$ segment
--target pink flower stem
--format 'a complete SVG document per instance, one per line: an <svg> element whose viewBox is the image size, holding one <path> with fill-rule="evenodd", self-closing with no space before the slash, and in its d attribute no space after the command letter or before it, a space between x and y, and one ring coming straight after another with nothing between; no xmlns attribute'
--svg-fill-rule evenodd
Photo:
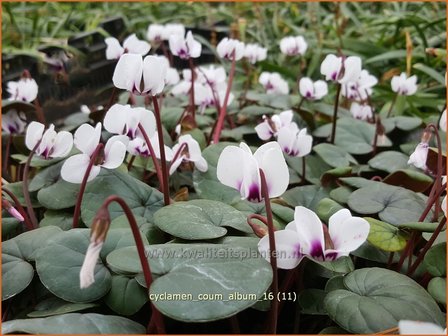
<svg viewBox="0 0 448 336"><path fill-rule="evenodd" d="M45 124L46 124L46 122L44 114L41 106L38 100L38 98L37 97L34 101L34 103L36 114L37 119L40 123Z"/></svg>
<svg viewBox="0 0 448 336"><path fill-rule="evenodd" d="M277 327L278 309L279 303L277 298L278 294L278 275L276 253L275 235L274 234L275 231L273 223L273 218L267 184L264 172L261 168L259 171L260 174L261 188L262 195L265 201L266 215L268 227L269 243L270 261L273 272L273 281L271 287L273 294L274 299L271 303L271 307L270 314L268 321L268 327L267 334L276 334Z"/></svg>
<svg viewBox="0 0 448 336"><path fill-rule="evenodd" d="M138 254L142 268L148 292L152 283L152 276L149 263L146 254L144 245L139 228L132 211L127 204L123 199L116 195L112 195L107 198L103 203L100 209L108 207L110 203L114 202L118 203L123 210L126 216L132 231L133 236L135 241ZM165 334L165 328L162 314L159 312L152 302L151 303L152 312L151 321L152 319L156 328L157 333L161 334Z"/></svg>
<svg viewBox="0 0 448 336"><path fill-rule="evenodd" d="M163 128L161 119L161 115L159 105L156 97L152 96L153 103L154 107L154 112L156 120L159 143L161 161L162 179L163 180L162 187L163 185L164 203L165 205L169 205L170 203L169 187L168 178L168 174L166 158L164 145L163 132Z"/></svg>
<svg viewBox="0 0 448 336"><path fill-rule="evenodd" d="M166 47L164 43L164 41L163 40L160 44L162 51L164 55L169 61L170 67L174 66L173 65L173 57L172 55Z"/></svg>
<svg viewBox="0 0 448 336"><path fill-rule="evenodd" d="M196 125L195 112L196 114L195 99L194 85L195 77L195 69L193 61L193 60L190 56L189 60L189 64L191 73L191 78L190 97L190 109L191 115L194 125Z"/></svg>
<svg viewBox="0 0 448 336"><path fill-rule="evenodd" d="M414 240L416 240L418 236L418 234L415 230L412 234L405 247L398 262L396 269L398 271L400 270L403 264L406 257L410 254L412 254L412 250L411 248L414 244ZM431 197L429 197L427 202L426 207L417 222L421 222L425 220L427 216L435 202L445 190L446 184L441 188L437 191L438 192L433 193Z"/></svg>
<svg viewBox="0 0 448 336"><path fill-rule="evenodd" d="M178 149L174 155L172 161L171 159L171 164L169 166L168 170L170 169L172 164L176 161L187 146L187 145L185 142L181 144Z"/></svg>
<svg viewBox="0 0 448 336"><path fill-rule="evenodd" d="M32 205L30 196L29 191L28 181L29 175L29 170L31 162L36 150L40 144L41 142L41 138L34 147L27 159L24 170L23 175L22 189L26 207L27 209L28 216L30 220L30 224L31 229L34 229L38 227L38 221L33 208Z"/></svg>
<svg viewBox="0 0 448 336"><path fill-rule="evenodd" d="M433 186L434 192L434 193L438 191L442 185L443 163L442 144L440 136L439 131L436 125L429 123L425 129L425 131L429 131L431 128L434 132L436 137L438 151L437 166L437 172L435 181ZM438 196L435 200L435 205L434 220L437 220L439 213L440 206L439 205L440 200Z"/></svg>
<svg viewBox="0 0 448 336"><path fill-rule="evenodd" d="M339 82L337 85L337 90L335 100L333 117L332 130L330 141L331 144L334 144L336 135L336 130L337 118L339 103L339 99L342 85Z"/></svg>
<svg viewBox="0 0 448 336"><path fill-rule="evenodd" d="M81 210L81 206L83 197L89 176L93 166L97 160L104 146L102 143L99 143L92 154L88 165L84 174L83 179L81 183L79 192L78 193L74 211L73 221L72 224L72 228L77 228L78 226L79 219Z"/></svg>
<svg viewBox="0 0 448 336"><path fill-rule="evenodd" d="M141 132L146 143L152 160L155 168L157 177L159 181L160 189L162 191L164 190L163 183L163 177L159 163L155 154L154 149L148 136L145 130L141 124L138 125L140 132Z"/></svg>
<svg viewBox="0 0 448 336"><path fill-rule="evenodd" d="M446 223L446 217L443 217L436 229L432 234L430 238L420 252L416 260L415 261L409 269L407 273L407 276L411 277L419 265L420 265L424 258L427 252L432 246L437 237L442 230Z"/></svg>
<svg viewBox="0 0 448 336"><path fill-rule="evenodd" d="M390 117L394 107L398 98L399 94L397 93L394 98L391 104L387 114L386 117L388 118Z"/></svg>
<svg viewBox="0 0 448 336"><path fill-rule="evenodd" d="M33 230L33 227L31 222L26 212L20 203L17 197L9 190L5 188L2 188L2 192L6 193L12 200L14 203L15 208L17 208L17 209L24 219L25 226L26 226L28 230Z"/></svg>
<svg viewBox="0 0 448 336"><path fill-rule="evenodd" d="M230 70L228 83L226 92L223 104L220 108L220 113L219 113L217 122L214 131L212 139L215 144L219 142L220 137L224 124L225 117L226 115L228 102L232 85L235 72L236 62L235 54L235 50L234 50L231 55L232 59L231 69Z"/></svg>

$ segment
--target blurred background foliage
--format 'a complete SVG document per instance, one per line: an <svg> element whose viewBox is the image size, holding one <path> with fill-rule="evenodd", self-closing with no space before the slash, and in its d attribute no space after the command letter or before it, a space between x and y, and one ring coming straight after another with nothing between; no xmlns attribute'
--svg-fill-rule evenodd
<svg viewBox="0 0 448 336"><path fill-rule="evenodd" d="M380 79L372 99L382 105L393 97L390 87L390 78L403 71L418 75L421 86L418 94L408 99L407 113L422 116L425 108L435 113L444 103L445 98L444 76L446 64L446 6L444 2L429 1L418 3L399 2L383 3L359 3L355 2L341 3L322 2L268 3L247 2L223 3L190 2L174 3L142 3L138 2L126 3L58 3L54 2L38 3L14 2L2 4L2 53L33 52L42 44L66 45L68 37L78 33L99 30L98 24L105 19L122 16L126 23L127 33L135 32L141 38L145 38L147 26L151 23L180 22L187 26L223 31L246 42L257 42L268 48L268 59L260 64L259 70L276 71L292 81L296 80L298 72L316 79L320 78L319 67L324 55L339 51L346 55L357 55L363 58L363 67ZM287 58L280 53L278 43L281 38L293 34L304 35L309 45L304 58ZM217 41L207 41L201 38L201 43L214 45ZM406 55L413 55L406 62Z"/></svg>

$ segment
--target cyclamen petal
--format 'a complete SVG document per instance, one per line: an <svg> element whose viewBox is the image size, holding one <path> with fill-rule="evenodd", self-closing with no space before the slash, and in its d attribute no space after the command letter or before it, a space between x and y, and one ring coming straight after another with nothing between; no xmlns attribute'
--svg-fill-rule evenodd
<svg viewBox="0 0 448 336"><path fill-rule="evenodd" d="M260 147L254 155L246 144L241 143L240 147L232 146L227 146L222 152L218 160L217 169L217 176L219 181L225 185L229 186L236 189L240 192L241 197L250 201L259 202L262 200L261 189L261 183L259 169L263 169L268 187L269 197L277 197L285 192L289 181L289 171L283 156L279 147L275 142L270 142Z"/></svg>
<svg viewBox="0 0 448 336"><path fill-rule="evenodd" d="M119 136L114 136L109 139L106 144L104 148L104 161L101 166L108 169L114 169L118 167L122 164L126 154L126 147L128 143L128 137L117 135Z"/></svg>
<svg viewBox="0 0 448 336"><path fill-rule="evenodd" d="M139 54L143 56L147 54L151 48L150 44L145 41L141 40L139 40L135 34L132 34L125 39L123 43L124 50L131 54Z"/></svg>
<svg viewBox="0 0 448 336"><path fill-rule="evenodd" d="M79 127L75 132L74 137L74 144L81 152L90 156L92 155L100 141L101 133L101 123L97 123L94 129L90 124L84 124Z"/></svg>
<svg viewBox="0 0 448 336"><path fill-rule="evenodd" d="M391 81L391 85L392 91L393 91L400 95L412 95L416 93L417 89L417 76L412 76L408 78L406 74L407 73L401 73L400 76L394 76Z"/></svg>
<svg viewBox="0 0 448 336"><path fill-rule="evenodd" d="M284 230L274 232L276 247L277 263L277 267L283 269L294 269L300 262L304 256L300 252L300 246L298 242L298 236L294 233L288 232ZM262 257L269 261L270 259L269 238L268 234L259 241L258 245L258 249Z"/></svg>
<svg viewBox="0 0 448 336"><path fill-rule="evenodd" d="M98 263L99 257L103 244L102 242L98 243L91 241L88 247L80 272L80 288L82 289L90 287L94 282L94 275L95 267Z"/></svg>
<svg viewBox="0 0 448 336"><path fill-rule="evenodd" d="M306 254L317 260L325 260L325 244L323 228L320 220L314 212L302 206L295 207L294 220L298 236L300 237L299 242L301 246L301 253Z"/></svg>
<svg viewBox="0 0 448 336"><path fill-rule="evenodd" d="M427 169L426 163L428 154L429 146L427 143L419 143L414 151L410 156L409 161L408 159L408 164L411 164L420 169L425 170Z"/></svg>
<svg viewBox="0 0 448 336"><path fill-rule="evenodd" d="M25 129L26 125L26 122L20 118L19 114L14 110L12 110L7 113L2 115L2 127L3 131L7 134L18 134L22 133Z"/></svg>
<svg viewBox="0 0 448 336"><path fill-rule="evenodd" d="M446 328L445 330L441 327L433 323L429 322L418 321L404 320L400 320L398 324L399 333L403 335L427 335L431 334L440 335L446 335Z"/></svg>
<svg viewBox="0 0 448 336"><path fill-rule="evenodd" d="M70 157L65 161L61 168L61 178L66 181L72 183L80 184L83 179L90 161L90 156L85 154L78 154ZM92 180L99 174L100 170L100 166L93 166L87 180L88 182Z"/></svg>
<svg viewBox="0 0 448 336"><path fill-rule="evenodd" d="M140 85L142 80L143 72L143 61L141 55L131 54L123 54L120 58L115 68L114 73L112 79L115 87L136 93L140 93Z"/></svg>
<svg viewBox="0 0 448 336"><path fill-rule="evenodd" d="M29 150L33 150L39 141L42 137L45 127L46 126L38 122L32 121L28 126L26 131L25 142L26 146Z"/></svg>
<svg viewBox="0 0 448 336"><path fill-rule="evenodd" d="M112 37L105 38L105 42L107 46L106 51L106 59L111 60L115 59L119 59L124 53L124 49L120 44L120 43L116 38Z"/></svg>

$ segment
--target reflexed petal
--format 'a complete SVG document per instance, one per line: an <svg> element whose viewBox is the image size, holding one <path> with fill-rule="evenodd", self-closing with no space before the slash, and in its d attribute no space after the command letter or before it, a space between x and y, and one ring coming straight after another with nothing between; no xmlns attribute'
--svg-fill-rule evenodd
<svg viewBox="0 0 448 336"><path fill-rule="evenodd" d="M426 335L431 334L442 335L446 335L446 330L439 326L433 323L429 322L416 321L406 320L402 320L398 322L399 333L403 335Z"/></svg>
<svg viewBox="0 0 448 336"><path fill-rule="evenodd" d="M80 272L80 289L87 288L94 283L94 273L95 267L99 259L99 256L103 245L102 241L101 243L90 242Z"/></svg>
<svg viewBox="0 0 448 336"><path fill-rule="evenodd" d="M38 122L32 121L28 126L26 132L25 142L26 146L29 150L33 150L34 148L42 137L44 130L45 126L42 124Z"/></svg>
<svg viewBox="0 0 448 336"><path fill-rule="evenodd" d="M201 53L202 47L202 46L199 42L194 39L192 34L191 31L189 31L186 36L186 43L190 57L195 58L199 57Z"/></svg>
<svg viewBox="0 0 448 336"><path fill-rule="evenodd" d="M114 169L120 166L123 162L124 158L126 154L126 148L129 141L127 137L118 135L112 137L108 140L104 149L105 158L104 162L101 166L108 169Z"/></svg>
<svg viewBox="0 0 448 336"><path fill-rule="evenodd" d="M137 38L135 34L132 34L124 40L123 45L123 46L129 53L134 54L146 55L149 51L151 47L146 41L140 40Z"/></svg>
<svg viewBox="0 0 448 336"><path fill-rule="evenodd" d="M55 139L57 135L56 131L54 129L54 125L50 124L49 128L45 131L42 137L41 143L40 144L36 150L37 155L42 155L46 158L48 158L53 147Z"/></svg>
<svg viewBox="0 0 448 336"><path fill-rule="evenodd" d="M328 93L328 86L326 82L321 80L319 80L314 83L315 97L315 99L320 99L327 95Z"/></svg>
<svg viewBox="0 0 448 336"><path fill-rule="evenodd" d="M445 217L447 217L447 196L445 196L442 201L441 206L442 210L444 213Z"/></svg>
<svg viewBox="0 0 448 336"><path fill-rule="evenodd" d="M165 84L168 85L175 85L179 83L180 79L180 78L179 74L177 70L173 68L168 68L167 71L165 78Z"/></svg>
<svg viewBox="0 0 448 336"><path fill-rule="evenodd" d="M73 136L70 132L64 131L60 131L56 136L52 151L50 155L50 157L63 157L67 156L70 152L73 146Z"/></svg>
<svg viewBox="0 0 448 336"><path fill-rule="evenodd" d="M279 114L279 118L281 122L281 126L289 126L291 123L293 119L293 111L291 110L287 110L285 111L284 111Z"/></svg>
<svg viewBox="0 0 448 336"><path fill-rule="evenodd" d="M186 134L179 137L179 144L186 143L188 147L189 157L190 157L190 161L196 161L202 158L201 151L199 144L190 134Z"/></svg>
<svg viewBox="0 0 448 336"><path fill-rule="evenodd" d="M360 58L356 56L351 56L347 58L346 58L344 62L344 73L343 77L338 82L342 84L355 81L358 79L362 69L362 63L361 58Z"/></svg>
<svg viewBox="0 0 448 336"><path fill-rule="evenodd" d="M295 145L297 137L297 131L290 127L283 127L278 131L277 136L277 141L281 148L283 152L287 153L288 154L293 154L295 150Z"/></svg>
<svg viewBox="0 0 448 336"><path fill-rule="evenodd" d="M90 157L85 154L79 154L72 156L67 159L62 166L61 171L61 175L62 179L68 182L73 183L77 183L77 184L81 183L83 179L90 161ZM93 166L89 175L88 181L92 180L99 174L100 170L100 166Z"/></svg>
<svg viewBox="0 0 448 336"><path fill-rule="evenodd" d="M263 145L253 154L258 163L260 169L262 169L265 175L268 190L270 198L281 196L286 190L289 183L289 170L285 160L280 145L274 141Z"/></svg>
<svg viewBox="0 0 448 336"><path fill-rule="evenodd" d="M143 71L143 63L141 55L133 54L123 54L120 58L116 66L112 79L115 87L126 90L131 92L135 91L140 92L140 85L142 77Z"/></svg>
<svg viewBox="0 0 448 336"><path fill-rule="evenodd" d="M309 78L305 77L301 79L300 80L299 85L299 89L301 96L306 98L310 98L314 96L314 89L312 80Z"/></svg>
<svg viewBox="0 0 448 336"><path fill-rule="evenodd" d="M18 94L22 95L22 100L24 100L28 102L32 102L33 101L37 98L38 90L38 86L35 80L33 79L25 79L20 81L19 82L19 86L23 81L23 87L19 87L19 91L20 91L24 90Z"/></svg>
<svg viewBox="0 0 448 336"><path fill-rule="evenodd" d="M172 175L177 169L185 158L185 155L180 155L176 160L172 162L169 171L169 175Z"/></svg>
<svg viewBox="0 0 448 336"><path fill-rule="evenodd" d="M297 155L298 157L302 157L307 155L311 152L313 139L311 135L307 135L307 133L306 129L302 129L299 133L297 137L297 149L298 151Z"/></svg>
<svg viewBox="0 0 448 336"><path fill-rule="evenodd" d="M198 170L202 172L206 172L208 169L208 164L206 160L201 156L198 160L194 161L195 165Z"/></svg>
<svg viewBox="0 0 448 336"><path fill-rule="evenodd" d="M263 122L259 124L255 127L255 131L257 132L258 137L262 140L269 140L272 136L273 134L271 128L268 123L267 121L263 121Z"/></svg>
<svg viewBox="0 0 448 336"><path fill-rule="evenodd" d="M95 128L88 124L84 124L79 127L75 132L74 137L74 144L81 152L90 156L92 155L95 149L99 143L101 135L101 123L97 123Z"/></svg>
<svg viewBox="0 0 448 336"><path fill-rule="evenodd" d="M140 123L143 127L145 131L150 139L156 132L156 122L154 114L152 111L144 109L145 108L135 108L141 111L140 113L141 113ZM137 131L137 135L138 134L142 133L139 131Z"/></svg>
<svg viewBox="0 0 448 336"><path fill-rule="evenodd" d="M348 210L342 209L329 218L329 233L334 245L334 250L339 252L346 253L352 252L365 242L369 233L370 227L369 223L365 219L358 217L347 217ZM342 211L345 212L341 214L337 214ZM332 217L336 215L333 219Z"/></svg>
<svg viewBox="0 0 448 336"><path fill-rule="evenodd" d="M115 104L110 107L104 118L104 128L109 132L115 134L127 134L128 129L126 124L127 118L127 114L131 106L127 105Z"/></svg>
<svg viewBox="0 0 448 336"><path fill-rule="evenodd" d="M328 54L325 58L321 64L320 71L322 75L325 75L325 79L328 80L333 80L333 81L337 80L337 77L340 71L342 64L342 59L332 54Z"/></svg>
<svg viewBox="0 0 448 336"><path fill-rule="evenodd" d="M285 230L281 230L274 233L276 246L277 266L282 269L292 269L296 267L300 262L303 258L303 256L300 252L300 247L297 235L289 231ZM269 236L267 235L262 237L258 244L258 249L260 253L265 259L269 261L270 259Z"/></svg>
<svg viewBox="0 0 448 336"><path fill-rule="evenodd" d="M323 259L323 255L325 247L324 235L321 221L316 214L312 211L302 206L297 206L295 209L294 218L301 248L303 254L307 254L314 258L319 259Z"/></svg>
<svg viewBox="0 0 448 336"><path fill-rule="evenodd" d="M165 79L167 71L167 67L165 63L155 56L146 56L143 62L143 69L144 91L142 92L148 93L154 96L162 92L165 85Z"/></svg>
<svg viewBox="0 0 448 336"><path fill-rule="evenodd" d="M243 181L244 175L244 171L241 165L243 164L248 154L242 149L236 146L227 146L222 152L218 160L217 167L217 177L220 182L225 185L239 190Z"/></svg>
<svg viewBox="0 0 448 336"><path fill-rule="evenodd" d="M414 151L410 156L409 161L408 159L408 164L412 164L417 168L425 170L427 166L426 165L429 147L428 144L424 143L419 143Z"/></svg>
<svg viewBox="0 0 448 336"><path fill-rule="evenodd" d="M124 52L124 48L122 47L117 39L113 37L109 37L105 39L105 42L107 46L106 51L106 59L110 60L115 59L119 59L120 57Z"/></svg>

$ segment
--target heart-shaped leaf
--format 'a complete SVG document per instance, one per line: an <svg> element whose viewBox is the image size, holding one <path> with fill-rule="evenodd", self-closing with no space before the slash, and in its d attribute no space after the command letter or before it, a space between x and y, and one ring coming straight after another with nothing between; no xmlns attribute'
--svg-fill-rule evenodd
<svg viewBox="0 0 448 336"><path fill-rule="evenodd" d="M363 268L352 272L344 277L344 284L347 290L334 290L327 295L324 301L325 308L331 318L339 325L351 333L360 334L372 334L397 326L399 320L416 320L432 322L444 326L445 318L439 307L432 297L418 284L407 276L386 269L376 268Z"/></svg>
<svg viewBox="0 0 448 336"><path fill-rule="evenodd" d="M434 246L429 249L424 258L423 262L428 272L432 275L438 277L446 277L446 243L442 243Z"/></svg>
<svg viewBox="0 0 448 336"><path fill-rule="evenodd" d="M148 300L147 291L137 283L135 279L127 277L123 275L112 275L112 281L111 288L108 294L104 298L105 303L114 311L119 314L127 316L132 315L139 311Z"/></svg>
<svg viewBox="0 0 448 336"><path fill-rule="evenodd" d="M23 319L19 319L5 322L2 326L2 332L5 334L17 333L40 334L61 334L61 331L68 334L145 334L145 327L133 321L123 317L118 316L95 314L87 314L71 313L43 318Z"/></svg>
<svg viewBox="0 0 448 336"><path fill-rule="evenodd" d="M88 309L92 308L97 306L97 304L91 303L71 303L60 299L56 297L52 297L39 302L34 308L35 310L27 314L27 316L32 318L45 317L64 314L82 311Z"/></svg>
<svg viewBox="0 0 448 336"><path fill-rule="evenodd" d="M353 192L349 198L348 205L352 210L361 214L379 214L380 219L393 225L397 225L408 222L417 222L425 208L426 203L425 196L400 187L391 186L381 183L377 183L368 187L364 187Z"/></svg>
<svg viewBox="0 0 448 336"><path fill-rule="evenodd" d="M115 170L111 170L103 169L99 175L91 182L87 186L84 194L81 208L82 218L85 224L90 227L93 218L105 199L111 195L117 195L125 199L128 205L131 209L134 215L138 215L146 218L151 221L154 213L163 206L163 198L161 193L155 189L125 173ZM112 219L116 218L124 213L119 205L113 203L108 208Z"/></svg>
<svg viewBox="0 0 448 336"><path fill-rule="evenodd" d="M164 314L177 320L188 322L206 322L229 317L253 305L260 298L270 285L272 278L272 270L270 264L260 256L256 245L260 239L237 237L237 240L224 240L225 244L178 244L152 245L147 248L147 253L152 273L160 275L152 284L150 290L150 298L155 306ZM126 272L141 273L141 268L135 248L125 248L115 251L108 255L107 262L116 268ZM202 295L211 295L208 300Z"/></svg>
<svg viewBox="0 0 448 336"><path fill-rule="evenodd" d="M90 242L90 230L86 229L74 229L69 231L63 232L53 237L49 243L38 251L36 259L36 269L39 275L41 281L48 290L60 298L70 302L81 303L94 301L102 297L109 291L111 284L111 275L107 268L99 261L95 268L95 281L90 287L81 290L79 282L79 273L84 260L87 249Z"/></svg>
<svg viewBox="0 0 448 336"><path fill-rule="evenodd" d="M422 120L420 118L414 117L401 116L397 116L395 117L389 118L382 120L382 123L385 129L386 133L388 133L397 128L404 131L408 131L412 130L416 128L422 124Z"/></svg>
<svg viewBox="0 0 448 336"><path fill-rule="evenodd" d="M350 166L350 164L357 164L357 161L349 154L343 149L334 145L326 143L322 143L313 147L313 150L330 166L335 168L343 166Z"/></svg>
<svg viewBox="0 0 448 336"><path fill-rule="evenodd" d="M228 231L223 227L231 227L250 234L252 231L246 221L246 217L242 213L231 206L220 202L208 200L193 200L186 202L179 202L165 207L156 212L154 216L154 223L162 230L176 237L192 240L211 239L221 237L225 235Z"/></svg>
<svg viewBox="0 0 448 336"><path fill-rule="evenodd" d="M435 276L428 284L428 291L435 300L441 304L445 306L446 304L446 278L436 277Z"/></svg>
<svg viewBox="0 0 448 336"><path fill-rule="evenodd" d="M395 172L396 170L409 167L408 162L409 158L410 157L400 152L394 151L386 151L378 154L368 161L369 166L373 168L391 173Z"/></svg>
<svg viewBox="0 0 448 336"><path fill-rule="evenodd" d="M390 252L401 251L406 245L409 235L402 231L398 228L385 222L380 221L376 219L368 217L364 217L370 223L370 229L368 237L368 241L373 245L377 247L382 250Z"/></svg>

